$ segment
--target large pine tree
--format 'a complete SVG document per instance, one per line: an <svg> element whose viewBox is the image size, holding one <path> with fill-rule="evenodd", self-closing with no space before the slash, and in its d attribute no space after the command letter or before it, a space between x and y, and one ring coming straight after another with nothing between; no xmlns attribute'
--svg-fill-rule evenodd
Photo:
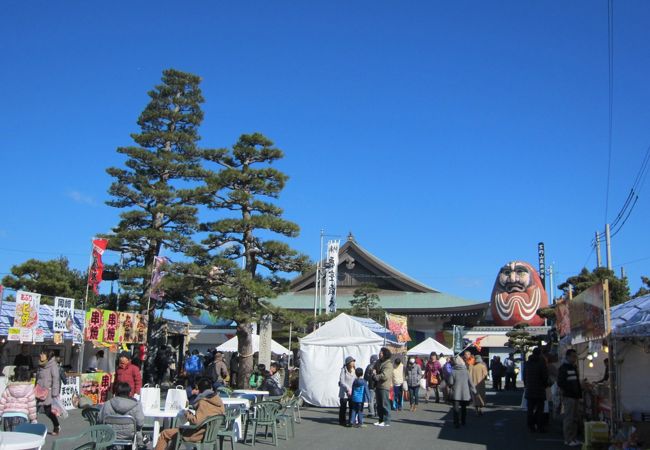
<svg viewBox="0 0 650 450"><path fill-rule="evenodd" d="M121 147L116 150L127 157L123 168L111 167L106 170L115 179L108 191L114 198L106 203L110 206L122 209L119 223L109 236L109 249L121 252L124 256L120 277L124 288L139 305L142 313L148 314L152 323L153 312L161 305L149 298L151 277L154 259L164 246L170 252L183 253L192 245L192 236L198 228L197 207L202 198L198 182L204 178L205 172L202 166L202 151L196 146L199 139L198 129L203 119L203 115L200 104L204 101L199 87L200 77L168 68L163 72L162 83L149 92L150 101L137 120L141 132L130 135L138 146Z"/></svg>
<svg viewBox="0 0 650 450"><path fill-rule="evenodd" d="M284 156L282 151L274 147L272 142L261 134L255 133L248 135L242 135L232 149L211 150L205 152L206 159L216 164L221 170L213 172L206 182L212 198L207 206L221 215L218 219L202 224L202 230L209 234L203 241L202 254L196 257L199 265L208 267L206 288L201 307L212 310L219 315L236 321L240 360L239 385L246 381L252 371L252 323L259 321L262 316L275 310L264 299L272 297L287 287L287 283L276 275L300 271L307 266L307 258L284 242L272 239L273 234L289 238L299 235L299 226L283 218L283 210L271 201L279 197L288 176L269 166Z"/></svg>

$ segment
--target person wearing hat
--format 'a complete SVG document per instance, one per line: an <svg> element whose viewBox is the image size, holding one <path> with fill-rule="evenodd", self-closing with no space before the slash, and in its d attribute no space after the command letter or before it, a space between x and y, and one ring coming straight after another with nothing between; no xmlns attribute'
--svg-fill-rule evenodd
<svg viewBox="0 0 650 450"><path fill-rule="evenodd" d="M355 371L355 360L351 355L345 358L345 363L341 370L339 381L339 396L340 400L339 419L339 424L342 426L350 426L351 422L352 409L350 401L352 392L352 386L356 378ZM346 413L349 408L349 414Z"/></svg>

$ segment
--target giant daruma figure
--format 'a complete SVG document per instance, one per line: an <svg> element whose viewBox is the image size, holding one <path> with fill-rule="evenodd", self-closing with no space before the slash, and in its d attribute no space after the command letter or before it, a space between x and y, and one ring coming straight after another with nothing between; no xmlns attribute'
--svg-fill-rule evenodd
<svg viewBox="0 0 650 450"><path fill-rule="evenodd" d="M514 261L503 266L500 270L493 289L491 308L493 319L496 325L505 326L512 326L522 322L525 322L532 326L540 326L544 324L544 320L536 314L538 308L548 307L548 298L537 271L528 263L520 261Z"/></svg>

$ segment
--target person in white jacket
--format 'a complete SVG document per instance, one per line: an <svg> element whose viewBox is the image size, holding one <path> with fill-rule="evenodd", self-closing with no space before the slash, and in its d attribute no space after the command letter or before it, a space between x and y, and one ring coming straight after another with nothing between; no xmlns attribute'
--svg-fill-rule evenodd
<svg viewBox="0 0 650 450"><path fill-rule="evenodd" d="M402 409L403 387L405 370L400 358L396 358L394 362L393 377L394 401L393 400L394 409L401 411Z"/></svg>

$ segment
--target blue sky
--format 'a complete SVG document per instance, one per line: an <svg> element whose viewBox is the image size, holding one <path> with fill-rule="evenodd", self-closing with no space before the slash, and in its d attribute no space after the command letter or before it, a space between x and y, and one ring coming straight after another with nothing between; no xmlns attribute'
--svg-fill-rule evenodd
<svg viewBox="0 0 650 450"><path fill-rule="evenodd" d="M293 245L316 259L321 229L344 238L351 230L361 245L402 271L439 290L474 300L487 300L500 265L518 258L536 264L537 241L546 242L547 265L554 261L561 280L596 262L589 245L595 231L604 229L607 175L608 97L607 1L403 2L347 2L330 0L309 2L163 2L42 2L4 1L0 7L0 83L4 86L0 125L0 162L2 166L3 218L0 224L0 273L29 258L68 257L76 268L86 267L91 237L116 225L119 211L104 205L110 180L104 168L123 163L115 148L132 144L129 134L138 131L136 119L148 101L147 91L159 82L162 70L171 67L201 75L205 100L201 146L220 147L233 144L241 133L260 131L272 139L287 155L279 165L291 178L279 203L303 231ZM608 219L613 220L628 194L650 141L650 45L650 3L640 0L615 3L615 78L613 139ZM633 293L640 287L640 275L650 275L649 206L650 185L644 185L628 222L613 241L613 265L626 267Z"/></svg>

